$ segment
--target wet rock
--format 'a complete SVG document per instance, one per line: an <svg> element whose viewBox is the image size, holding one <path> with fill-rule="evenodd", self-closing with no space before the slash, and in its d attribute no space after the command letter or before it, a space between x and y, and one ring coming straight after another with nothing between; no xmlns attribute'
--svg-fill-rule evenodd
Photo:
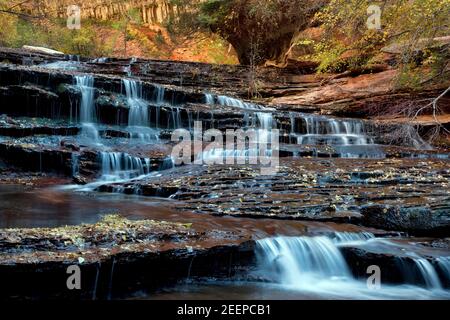
<svg viewBox="0 0 450 320"><path fill-rule="evenodd" d="M362 208L361 213L363 216L362 223L367 226L389 230L405 231L412 234L419 235L446 236L450 236L450 205L448 203L438 206L401 206L379 205L369 205Z"/></svg>
<svg viewBox="0 0 450 320"><path fill-rule="evenodd" d="M72 141L64 140L61 141L61 146L67 149L74 151L80 151L80 146L76 143Z"/></svg>
<svg viewBox="0 0 450 320"><path fill-rule="evenodd" d="M28 143L22 143L7 142L3 143L0 143L0 158L6 162L14 166L20 167L24 170L42 172L58 172L68 174L71 172L71 152L64 150L46 147L41 147L41 146Z"/></svg>
<svg viewBox="0 0 450 320"><path fill-rule="evenodd" d="M78 175L77 175L73 177L73 182L76 184L81 185L85 185L89 182L88 181L85 177L82 177Z"/></svg>
<svg viewBox="0 0 450 320"><path fill-rule="evenodd" d="M246 236L237 233L223 232L212 230L206 232L196 229L195 225L148 220L132 221L116 216L107 216L95 224L49 229L0 229L0 278L2 285L0 292L1 297L10 299L18 296L30 298L59 297L63 294L66 298L103 299L125 295L140 290L150 290L182 279L200 277L229 277L242 270L254 260L253 246ZM75 264L81 268L83 290L66 290L67 272L67 267Z"/></svg>

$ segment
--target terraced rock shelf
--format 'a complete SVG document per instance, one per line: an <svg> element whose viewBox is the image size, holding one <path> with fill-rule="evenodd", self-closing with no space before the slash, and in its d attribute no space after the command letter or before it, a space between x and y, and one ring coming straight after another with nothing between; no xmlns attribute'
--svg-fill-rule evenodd
<svg viewBox="0 0 450 320"><path fill-rule="evenodd" d="M324 80L311 76L312 65L282 70L267 68L262 70L262 100L245 100L247 68L137 59L94 59L37 53L0 48L0 120L0 297L8 299L58 297L93 299L176 297L181 287L185 295L219 297L232 290L244 299L262 291L264 298L450 298L450 153L448 149L431 146L421 136L429 130L425 126L416 130L406 124L375 121L364 115L359 107L370 97L359 96L350 101L313 101L307 99L321 88ZM239 150L225 146L198 152L193 148L186 156L189 160L204 160L198 164L177 163L172 151L178 141L171 138L179 128L192 135L199 122L204 130L251 130L269 137L278 129L280 147L267 150L267 157L278 157L272 174L264 174L257 164L225 164L224 157L245 158L253 149ZM366 269L373 264L382 269L383 290L374 293L365 287ZM67 266L78 265L83 273L82 291L71 291L66 288ZM396 139L391 135L400 128L408 134Z"/></svg>

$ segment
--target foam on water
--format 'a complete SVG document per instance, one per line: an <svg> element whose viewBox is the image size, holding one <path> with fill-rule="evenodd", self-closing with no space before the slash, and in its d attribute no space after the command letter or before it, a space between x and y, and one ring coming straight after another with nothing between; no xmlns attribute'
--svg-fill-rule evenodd
<svg viewBox="0 0 450 320"><path fill-rule="evenodd" d="M330 238L322 236L316 237L277 237L258 240L256 244L256 253L258 261L258 275L280 285L285 289L334 298L344 297L358 299L406 299L410 298L423 299L434 297L446 299L450 298L450 292L443 289L436 271L430 262L424 258L418 257L413 260L425 282L425 288L409 284L401 285L382 285L381 289L369 288L365 282L357 279L351 274L350 269L339 249L341 245L367 241L374 241L373 235L369 233L334 233L333 242ZM448 274L448 260L444 258L440 260L444 265L443 269Z"/></svg>
<svg viewBox="0 0 450 320"><path fill-rule="evenodd" d="M142 84L137 81L129 79L122 79L123 87L124 85L128 105L130 109L129 111L128 124L130 126L140 126L144 127L148 126L149 119L148 116L148 104L143 98L143 91Z"/></svg>

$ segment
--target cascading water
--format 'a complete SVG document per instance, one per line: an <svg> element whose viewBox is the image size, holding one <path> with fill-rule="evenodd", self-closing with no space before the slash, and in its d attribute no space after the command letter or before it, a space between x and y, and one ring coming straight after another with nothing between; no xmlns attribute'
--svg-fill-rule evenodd
<svg viewBox="0 0 450 320"><path fill-rule="evenodd" d="M235 107L243 109L261 110L265 108L263 106L247 102L242 101L242 100L226 96L220 95L218 96L217 97L217 101L219 105L226 106Z"/></svg>
<svg viewBox="0 0 450 320"><path fill-rule="evenodd" d="M128 79L122 79L123 87L124 85L128 105L130 109L129 111L128 126L137 126L144 127L148 126L148 105L146 101L142 98L143 94L142 84L134 80Z"/></svg>
<svg viewBox="0 0 450 320"><path fill-rule="evenodd" d="M79 154L75 153L72 153L71 157L72 173L72 177L74 177L78 176L79 172Z"/></svg>
<svg viewBox="0 0 450 320"><path fill-rule="evenodd" d="M448 257L442 257L437 259L437 261L441 269L445 272L449 279L450 279L450 256Z"/></svg>
<svg viewBox="0 0 450 320"><path fill-rule="evenodd" d="M134 178L150 173L150 158L143 158L135 157L125 153L115 152L101 152L100 154L102 170L102 175L101 180L106 181L112 181L125 180Z"/></svg>
<svg viewBox="0 0 450 320"><path fill-rule="evenodd" d="M125 91L127 99L127 103L129 107L128 126L127 130L129 131L131 138L146 142L157 141L159 140L159 135L157 131L149 127L149 104L144 98L142 83L131 79L123 79L122 81Z"/></svg>
<svg viewBox="0 0 450 320"><path fill-rule="evenodd" d="M94 94L95 90L94 85L94 77L90 75L84 75L80 76L75 76L75 80L77 86L81 92L81 98L79 112L79 118L82 125L81 131L81 135L88 139L97 143L99 138L98 130L95 124L95 111Z"/></svg>
<svg viewBox="0 0 450 320"><path fill-rule="evenodd" d="M95 124L91 123L83 123L82 126L81 135L95 142L97 142L99 139L99 133L97 128Z"/></svg>
<svg viewBox="0 0 450 320"><path fill-rule="evenodd" d="M442 289L442 286L439 279L438 275L436 271L429 261L423 258L414 258L414 262L422 277L424 281L427 288L436 289Z"/></svg>
<svg viewBox="0 0 450 320"><path fill-rule="evenodd" d="M182 124L180 108L171 107L171 116L168 120L168 124L167 127L169 128L176 129L181 128L181 124Z"/></svg>
<svg viewBox="0 0 450 320"><path fill-rule="evenodd" d="M338 249L328 237L278 237L257 240L257 254L258 260L268 277L276 276L275 281L286 285L295 286L301 286L317 277L329 279L338 278L352 278L349 269L342 255Z"/></svg>
<svg viewBox="0 0 450 320"><path fill-rule="evenodd" d="M442 289L441 283L436 270L428 260L418 256L412 257L414 264L424 283L417 287L409 285L391 285L383 284L380 290L370 289L365 282L355 279L351 273L348 265L340 251L341 247L351 246L359 242L367 242L371 243L377 241L373 234L366 232L359 233L337 232L329 238L324 236L312 237L279 237L262 239L256 242L256 253L258 264L258 276L279 284L290 290L294 289L312 294L324 295L330 297L348 297L365 299L376 298L399 298L410 297L413 289L414 295L420 295L425 298L429 296L449 297L449 292ZM438 263L439 267L444 275L448 276L450 258L439 258ZM411 267L406 265L398 270L407 273L411 273ZM418 279L406 279L408 283L421 284Z"/></svg>
<svg viewBox="0 0 450 320"><path fill-rule="evenodd" d="M213 94L209 93L205 93L204 96L205 94L205 103L211 105L213 105L215 103L215 99Z"/></svg>
<svg viewBox="0 0 450 320"><path fill-rule="evenodd" d="M163 105L165 102L165 87L162 87L164 86L154 84L155 90L155 91L153 95L153 99L157 106L158 105Z"/></svg>
<svg viewBox="0 0 450 320"><path fill-rule="evenodd" d="M321 144L332 145L363 145L374 144L374 140L372 138L368 137L365 131L363 122L358 120L338 120L331 118L321 116L307 115L302 117L305 121L306 133L298 135L298 144L323 145Z"/></svg>
<svg viewBox="0 0 450 320"><path fill-rule="evenodd" d="M341 157L346 158L383 158L384 154L375 143L374 139L368 135L363 121L351 119L335 119L323 116L299 114L298 117L303 120L303 126L296 126L296 122L295 115L290 114L291 124L291 136L297 139L297 144L304 145L323 145L332 146Z"/></svg>
<svg viewBox="0 0 450 320"><path fill-rule="evenodd" d="M375 238L375 235L371 233L367 232L362 232L358 233L352 232L335 232L333 242L338 244L345 243L349 243L353 242L364 241Z"/></svg>
<svg viewBox="0 0 450 320"><path fill-rule="evenodd" d="M197 155L197 159L202 159L208 163L229 163L229 159L233 163L242 163L248 160L251 164L254 160L255 164L258 156L272 157L272 150L267 148L267 146L270 142L271 131L273 127L273 115L269 112L256 112L253 118L253 126L257 127L256 134L249 145L245 144L242 149L227 149L219 147L210 149ZM258 125L255 120L255 119L258 119Z"/></svg>
<svg viewBox="0 0 450 320"><path fill-rule="evenodd" d="M81 123L93 123L95 120L94 90L94 77L90 75L80 75L75 77L76 84L81 92L81 98L79 115Z"/></svg>

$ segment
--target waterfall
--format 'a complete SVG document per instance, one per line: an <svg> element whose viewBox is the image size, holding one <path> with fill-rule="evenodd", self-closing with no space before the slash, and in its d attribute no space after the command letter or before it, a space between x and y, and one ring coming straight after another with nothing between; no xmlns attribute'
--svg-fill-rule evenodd
<svg viewBox="0 0 450 320"><path fill-rule="evenodd" d="M119 152L101 152L100 157L102 172L102 180L107 181L115 181L119 180L130 179L150 173L150 159L146 158L142 159L142 158L132 156L128 154Z"/></svg>
<svg viewBox="0 0 450 320"><path fill-rule="evenodd" d="M363 121L352 119L335 119L324 116L299 114L299 116L303 121L303 125L299 127L295 125L295 118L291 113L290 117L291 123L291 136L297 139L297 144L302 145L325 145L330 146L343 158L384 158L385 154L375 143L374 139L368 135Z"/></svg>
<svg viewBox="0 0 450 320"><path fill-rule="evenodd" d="M142 98L143 94L143 89L141 83L134 80L127 79L123 79L122 82L124 86L126 94L128 104L129 108L128 126L140 126L144 127L148 126L148 105L146 101Z"/></svg>
<svg viewBox="0 0 450 320"><path fill-rule="evenodd" d="M450 257L440 257L442 258L438 258L437 261L438 265L441 270L441 271L447 282L448 283L450 284Z"/></svg>
<svg viewBox="0 0 450 320"><path fill-rule="evenodd" d="M442 289L442 286L439 279L438 275L436 271L429 261L423 258L413 258L414 262L424 281L427 288L438 289Z"/></svg>
<svg viewBox="0 0 450 320"><path fill-rule="evenodd" d="M201 160L206 162L210 164L215 163L227 163L230 159L234 162L244 161L252 159L258 156L260 151L259 148L247 148L247 146L244 150L238 149L240 150L233 149L215 148L205 151L203 151L197 155L197 160ZM264 156L267 157L272 157L272 150L266 149Z"/></svg>
<svg viewBox="0 0 450 320"><path fill-rule="evenodd" d="M209 93L205 93L204 96L205 94L205 103L210 105L214 105L215 103L215 99L213 94Z"/></svg>
<svg viewBox="0 0 450 320"><path fill-rule="evenodd" d="M168 128L171 128L176 129L181 128L182 121L181 118L180 108L171 108L171 115L172 123L172 127L170 127L170 123L169 123L168 123ZM169 122L169 120L168 118L168 122Z"/></svg>
<svg viewBox="0 0 450 320"><path fill-rule="evenodd" d="M317 277L330 279L337 278L352 278L349 269L341 253L334 243L328 237L278 237L274 238L268 238L257 241L257 258L265 274L270 278L275 276L275 281L283 284L301 286L304 282L308 282Z"/></svg>
<svg viewBox="0 0 450 320"><path fill-rule="evenodd" d="M220 95L216 97L219 105L226 106L235 107L243 109L247 109L258 110L264 109L264 107L263 106L247 102L242 101L242 100L226 96Z"/></svg>
<svg viewBox="0 0 450 320"><path fill-rule="evenodd" d="M78 70L80 67L80 63L76 61L54 61L56 62L45 63L39 64L39 67L46 68L46 69L65 70Z"/></svg>
<svg viewBox="0 0 450 320"><path fill-rule="evenodd" d="M321 116L309 115L305 115L302 117L305 121L306 133L298 135L298 144L321 145L341 145L345 146L352 145L367 145L374 144L374 140L367 136L363 121L357 120L338 120Z"/></svg>
<svg viewBox="0 0 450 320"><path fill-rule="evenodd" d="M173 168L175 166L175 162L173 158L172 157L168 157L164 159L162 164L161 164L159 169L157 170L167 170Z"/></svg>
<svg viewBox="0 0 450 320"><path fill-rule="evenodd" d="M89 75L84 75L82 76L75 76L76 84L79 88L81 92L80 112L80 123L90 123L94 122L95 118L94 93L94 80L93 76Z"/></svg>
<svg viewBox="0 0 450 320"><path fill-rule="evenodd" d="M165 87L164 87L160 85L154 84L155 90L153 95L153 99L156 104L157 105L159 106L164 104L165 102Z"/></svg>
<svg viewBox="0 0 450 320"><path fill-rule="evenodd" d="M94 141L98 141L99 139L99 133L97 127L92 123L83 123L82 125L81 134L89 139Z"/></svg>
<svg viewBox="0 0 450 320"><path fill-rule="evenodd" d="M72 177L75 177L79 175L79 154L75 153L72 153L71 157L72 173Z"/></svg>
<svg viewBox="0 0 450 320"><path fill-rule="evenodd" d="M261 112L257 112L256 114L259 121L260 127L261 129L266 130L271 130L273 126L273 117L271 113Z"/></svg>
<svg viewBox="0 0 450 320"><path fill-rule="evenodd" d="M339 249L341 246L345 247L353 243L369 241L374 238L373 234L366 232L357 233L345 232L335 232L332 240L325 236L311 237L279 237L262 239L256 242L256 254L259 267L263 277L275 282L308 290L314 290L320 283L321 288L334 289L338 288L332 282L358 290L366 284L354 278L344 258ZM405 282L410 284L423 283L428 290L442 291L442 285L437 270L427 259L423 258L412 252L406 252L409 258L399 258L399 270L403 275ZM436 260L442 275L450 280L450 257L443 257ZM385 244L390 242L384 241Z"/></svg>
<svg viewBox="0 0 450 320"><path fill-rule="evenodd" d="M291 131L290 129L291 134L294 134L296 130L296 121L295 116L291 111L290 116L290 121Z"/></svg>
<svg viewBox="0 0 450 320"><path fill-rule="evenodd" d="M375 235L371 233L367 232L353 233L355 232L335 232L333 242L339 244L352 242L365 241L375 238Z"/></svg>

